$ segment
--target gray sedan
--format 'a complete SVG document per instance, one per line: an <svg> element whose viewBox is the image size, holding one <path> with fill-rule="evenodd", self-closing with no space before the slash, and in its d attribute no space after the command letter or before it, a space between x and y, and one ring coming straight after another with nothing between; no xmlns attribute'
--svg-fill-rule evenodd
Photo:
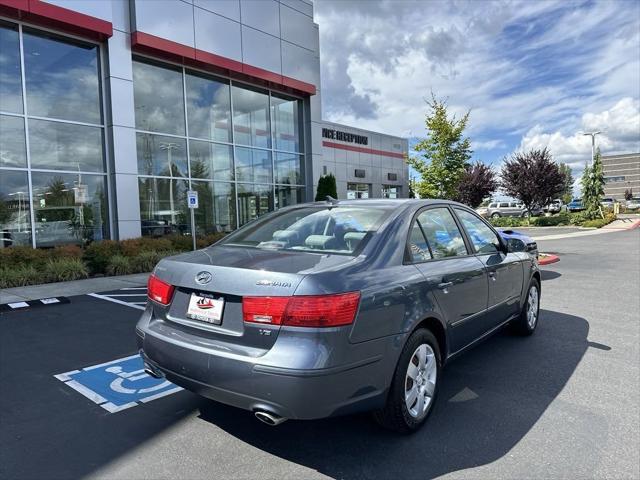
<svg viewBox="0 0 640 480"><path fill-rule="evenodd" d="M487 222L462 204L436 200L366 200L340 201L332 200L287 207L244 226L209 248L161 260L151 275L148 286L149 301L135 331L147 371L211 399L251 411L262 421L274 426L288 419L314 419L372 409L377 422L396 431L409 432L421 427L434 406L444 364L509 322L521 334L532 335L539 321L540 275L535 258L507 244Z"/></svg>

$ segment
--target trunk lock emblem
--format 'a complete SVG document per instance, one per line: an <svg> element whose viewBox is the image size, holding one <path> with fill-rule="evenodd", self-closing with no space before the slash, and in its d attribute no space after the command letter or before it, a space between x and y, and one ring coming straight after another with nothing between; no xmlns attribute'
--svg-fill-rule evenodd
<svg viewBox="0 0 640 480"><path fill-rule="evenodd" d="M195 279L197 283L202 285L210 283L212 279L212 274L206 271L201 271L196 274Z"/></svg>

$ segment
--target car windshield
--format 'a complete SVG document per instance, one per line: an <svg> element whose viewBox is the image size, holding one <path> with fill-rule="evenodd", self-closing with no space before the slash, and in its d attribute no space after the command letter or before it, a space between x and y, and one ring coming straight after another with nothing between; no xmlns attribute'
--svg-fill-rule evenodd
<svg viewBox="0 0 640 480"><path fill-rule="evenodd" d="M331 207L303 207L276 213L252 223L228 236L220 244L274 250L291 250L354 255L361 249L391 211L390 208L350 206L335 206Z"/></svg>

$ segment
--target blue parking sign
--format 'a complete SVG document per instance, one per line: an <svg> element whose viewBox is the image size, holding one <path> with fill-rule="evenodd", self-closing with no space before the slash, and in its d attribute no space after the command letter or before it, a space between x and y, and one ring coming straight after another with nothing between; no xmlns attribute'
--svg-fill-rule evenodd
<svg viewBox="0 0 640 480"><path fill-rule="evenodd" d="M142 358L138 354L77 370L55 375L55 377L111 413L117 412L132 407L166 396L181 390L181 388L164 379L157 379L145 373Z"/></svg>

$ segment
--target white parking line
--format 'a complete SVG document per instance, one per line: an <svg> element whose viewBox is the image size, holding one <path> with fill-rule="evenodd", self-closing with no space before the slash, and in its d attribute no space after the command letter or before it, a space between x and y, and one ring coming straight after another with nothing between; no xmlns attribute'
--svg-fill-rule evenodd
<svg viewBox="0 0 640 480"><path fill-rule="evenodd" d="M109 297L146 297L146 293L139 293L137 294L108 294Z"/></svg>
<svg viewBox="0 0 640 480"><path fill-rule="evenodd" d="M96 298L108 301L115 303L133 308L140 310L145 310L145 307L141 306L142 305L137 305L113 298L94 293L89 293L88 295Z"/></svg>
<svg viewBox="0 0 640 480"><path fill-rule="evenodd" d="M126 287L121 289L119 290L145 290L148 288L146 287Z"/></svg>

